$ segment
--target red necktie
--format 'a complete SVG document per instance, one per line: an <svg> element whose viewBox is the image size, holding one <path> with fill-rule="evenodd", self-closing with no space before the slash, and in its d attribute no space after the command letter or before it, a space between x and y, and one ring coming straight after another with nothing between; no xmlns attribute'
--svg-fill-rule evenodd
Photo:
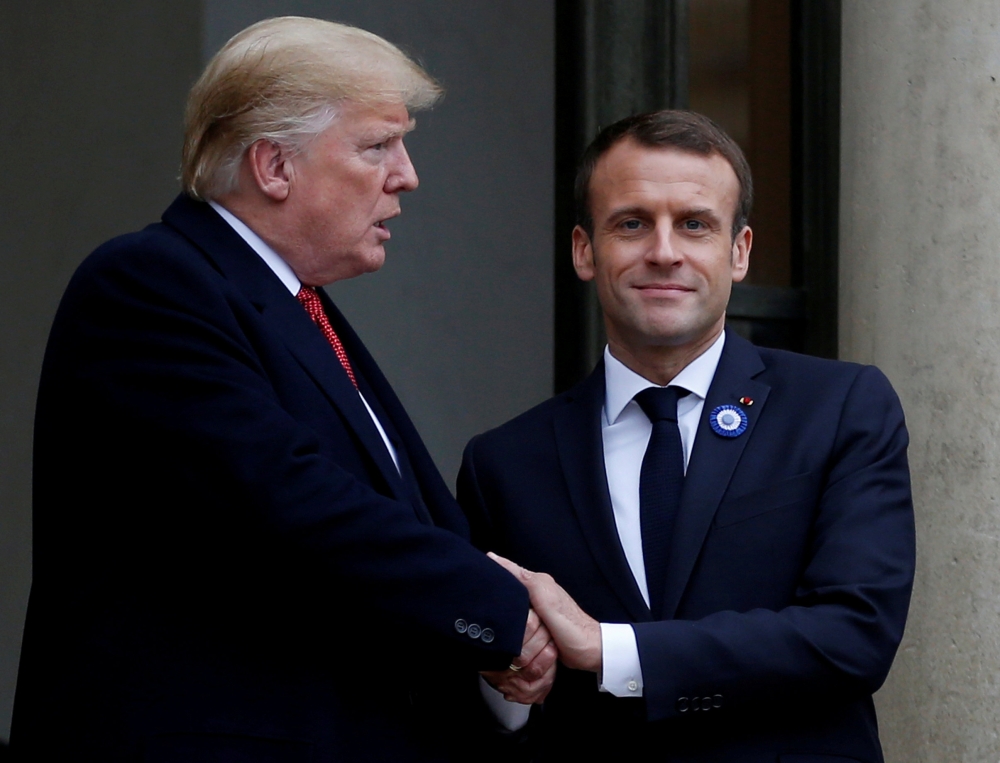
<svg viewBox="0 0 1000 763"><path fill-rule="evenodd" d="M341 341L331 325L324 310L320 299L314 287L302 286L296 297L304 307L313 321L320 329L330 344L345 370L356 390L358 385L349 359Z"/></svg>

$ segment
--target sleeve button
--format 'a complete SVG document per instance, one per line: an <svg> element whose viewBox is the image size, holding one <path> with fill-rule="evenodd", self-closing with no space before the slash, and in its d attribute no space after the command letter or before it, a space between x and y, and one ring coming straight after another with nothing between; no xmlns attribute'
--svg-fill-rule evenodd
<svg viewBox="0 0 1000 763"><path fill-rule="evenodd" d="M482 628L477 624L473 623L468 626L467 630L467 634L470 638L474 639L478 639L482 632Z"/></svg>
<svg viewBox="0 0 1000 763"><path fill-rule="evenodd" d="M488 644L494 641L495 637L495 634L493 630L489 628L484 628L482 632L480 637L482 642Z"/></svg>
<svg viewBox="0 0 1000 763"><path fill-rule="evenodd" d="M455 630L460 634L464 633L468 630L468 626L467 622L463 619L457 619L454 624Z"/></svg>
<svg viewBox="0 0 1000 763"><path fill-rule="evenodd" d="M627 684L627 689L631 692L636 692L638 689L638 683L634 680L630 680Z"/></svg>
<svg viewBox="0 0 1000 763"><path fill-rule="evenodd" d="M676 706L679 713L685 713L689 710L690 704L689 698L685 697L680 697L677 701Z"/></svg>
<svg viewBox="0 0 1000 763"><path fill-rule="evenodd" d="M722 704L723 698L721 694L717 694L712 697L712 706L715 708L721 708Z"/></svg>

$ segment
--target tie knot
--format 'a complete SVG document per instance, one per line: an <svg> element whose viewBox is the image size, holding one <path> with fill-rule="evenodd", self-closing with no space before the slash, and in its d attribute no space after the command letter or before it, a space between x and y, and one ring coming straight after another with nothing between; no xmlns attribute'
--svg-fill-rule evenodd
<svg viewBox="0 0 1000 763"><path fill-rule="evenodd" d="M644 390L635 395L634 399L642 409L651 422L664 420L677 421L677 400L690 392L682 387L674 386L666 387L651 387Z"/></svg>
<svg viewBox="0 0 1000 763"><path fill-rule="evenodd" d="M300 303L304 305L311 315L316 308L322 309L322 303L314 287L302 285L296 296Z"/></svg>

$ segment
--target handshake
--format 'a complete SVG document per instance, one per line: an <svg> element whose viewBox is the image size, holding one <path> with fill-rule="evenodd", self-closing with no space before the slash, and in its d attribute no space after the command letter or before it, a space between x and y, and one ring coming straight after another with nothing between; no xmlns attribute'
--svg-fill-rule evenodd
<svg viewBox="0 0 1000 763"><path fill-rule="evenodd" d="M490 557L516 577L528 590L532 608L529 612L521 653L506 671L483 672L483 677L509 701L525 704L540 703L546 698L554 682L557 658L567 667L599 673L602 666L602 648L600 624L584 612L561 586L548 574L531 572L504 558L490 552Z"/></svg>

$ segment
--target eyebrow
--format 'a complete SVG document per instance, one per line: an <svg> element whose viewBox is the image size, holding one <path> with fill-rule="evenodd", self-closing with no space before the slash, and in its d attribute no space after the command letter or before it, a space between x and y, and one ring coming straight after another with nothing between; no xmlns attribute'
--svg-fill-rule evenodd
<svg viewBox="0 0 1000 763"><path fill-rule="evenodd" d="M607 219L610 220L615 220L622 217L635 216L648 216L649 212L646 207L638 206L626 206L614 209L608 214Z"/></svg>
<svg viewBox="0 0 1000 763"><path fill-rule="evenodd" d="M611 211L608 215L608 220L615 220L623 217L634 216L648 216L650 213L648 207L631 205L617 208ZM689 208L691 209L681 210L677 217L680 218L693 218L695 217L706 218L719 223L721 226L721 219L714 209L708 208Z"/></svg>
<svg viewBox="0 0 1000 763"><path fill-rule="evenodd" d="M384 134L388 138L392 138L404 136L415 129L416 125L416 121L414 118L410 118L408 122L405 126L390 131Z"/></svg>
<svg viewBox="0 0 1000 763"><path fill-rule="evenodd" d="M378 128L372 130L368 133L363 135L362 140L365 142L382 142L405 136L415 128L416 124L416 120L411 118L405 126L384 129Z"/></svg>

